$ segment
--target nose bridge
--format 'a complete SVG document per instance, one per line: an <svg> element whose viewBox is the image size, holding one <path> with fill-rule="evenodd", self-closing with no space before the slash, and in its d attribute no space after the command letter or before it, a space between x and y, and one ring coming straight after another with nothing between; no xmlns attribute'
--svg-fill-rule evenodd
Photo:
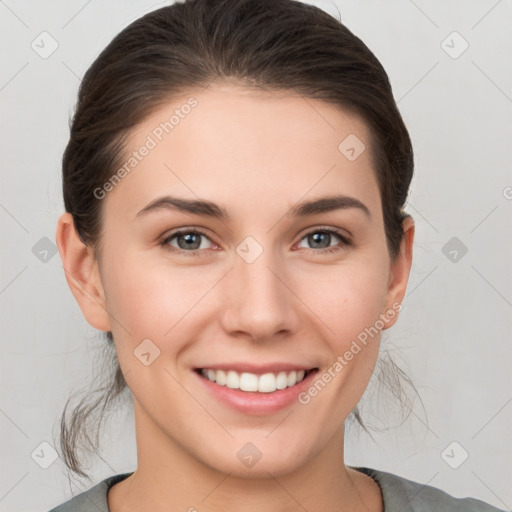
<svg viewBox="0 0 512 512"><path fill-rule="evenodd" d="M283 273L281 264L275 256L275 251L256 246L254 240L246 240L240 244L235 255L234 264L227 283L227 298L223 315L225 329L232 332L237 331L245 332L255 339L264 340L283 330L291 330L295 328L296 315L292 301L293 295L282 282L287 280Z"/></svg>

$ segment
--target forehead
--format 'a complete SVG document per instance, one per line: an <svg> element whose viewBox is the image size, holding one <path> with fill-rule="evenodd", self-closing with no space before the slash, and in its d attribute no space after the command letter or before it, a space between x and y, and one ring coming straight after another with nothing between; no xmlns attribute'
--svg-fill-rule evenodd
<svg viewBox="0 0 512 512"><path fill-rule="evenodd" d="M165 103L131 131L127 140L125 164L131 158L133 167L125 166L129 171L109 195L109 202L130 211L141 208L158 194L179 192L184 197L210 199L233 206L262 208L279 198L281 204L289 206L306 195L318 195L326 192L365 196L368 202L380 202L370 149L370 131L360 116L336 106L287 91L267 91L230 84L217 84L201 90L192 90ZM144 153L143 157L133 156L135 152Z"/></svg>

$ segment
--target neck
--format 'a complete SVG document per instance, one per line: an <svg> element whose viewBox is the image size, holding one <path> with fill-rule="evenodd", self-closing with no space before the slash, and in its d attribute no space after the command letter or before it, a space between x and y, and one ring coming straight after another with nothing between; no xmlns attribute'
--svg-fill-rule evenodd
<svg viewBox="0 0 512 512"><path fill-rule="evenodd" d="M307 463L291 472L279 475L266 472L250 478L224 473L204 464L167 436L136 407L136 421L138 464L137 470L128 478L112 487L108 495L108 504L111 512L161 512L171 509L192 512L233 512L241 510L248 512L267 510L282 512L305 510L318 512L363 511L379 512L383 510L380 488L373 480L359 472L346 467L343 461L344 433L341 428L318 454L314 455Z"/></svg>

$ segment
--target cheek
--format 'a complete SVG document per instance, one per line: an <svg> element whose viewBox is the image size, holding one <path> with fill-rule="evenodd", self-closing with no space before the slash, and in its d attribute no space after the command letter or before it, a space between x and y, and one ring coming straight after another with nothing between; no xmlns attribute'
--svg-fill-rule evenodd
<svg viewBox="0 0 512 512"><path fill-rule="evenodd" d="M310 288L309 298L314 305L313 309L321 321L317 321L317 328L322 330L324 340L329 346L329 359L325 361L326 365L303 397L301 403L313 403L317 414L326 418L325 422L330 424L333 429L339 427L339 423L346 418L358 403L366 388L373 372L378 356L382 325L381 316L387 290L387 276L385 263L368 261L359 265L351 265L337 272L330 272L330 280L317 280L315 288ZM321 399L314 398L321 395ZM336 414L331 414L334 409Z"/></svg>
<svg viewBox="0 0 512 512"><path fill-rule="evenodd" d="M196 293L190 292L187 297L187 290L194 290L193 283L184 282L182 275L169 267L156 267L147 262L140 261L140 256L133 259L126 257L121 260L117 259L106 271L107 306L112 318L111 324L118 359L127 383L132 393L141 403L148 404L155 400L153 407L158 408L158 401L152 390L173 385L173 380L165 373L161 371L169 362L177 359L187 342L187 337L181 335L187 319L187 313L197 300ZM180 396L178 389L173 389L176 396Z"/></svg>
<svg viewBox="0 0 512 512"><path fill-rule="evenodd" d="M194 313L194 308L212 285L214 283L196 268L174 267L161 257L158 262L141 254L134 253L121 258L111 257L104 270L104 283L107 299L107 308L112 317L112 331L119 334L118 339L131 339L130 344L136 344L147 338L152 339L162 347L166 334L185 318Z"/></svg>
<svg viewBox="0 0 512 512"><path fill-rule="evenodd" d="M313 395L326 386L328 389L324 397L317 404L319 414L331 418L333 425L337 426L340 420L346 418L357 404L364 392L370 379L378 357L382 326L379 320L387 289L387 276L385 263L369 259L367 261L351 265L337 272L330 272L330 280L318 281L322 283L315 288L315 311L319 311L319 316L328 327L323 327L324 339L329 346L330 357L326 362L327 366L318 377L323 382L315 382L312 391ZM329 410L336 409L337 413L332 419Z"/></svg>
<svg viewBox="0 0 512 512"><path fill-rule="evenodd" d="M315 276L314 280L309 279L297 278L298 294L325 325L325 332L337 352L342 351L347 344L366 328L373 326L379 318L387 295L387 282L388 276L385 263L370 258L347 264L343 264L336 268L323 268Z"/></svg>

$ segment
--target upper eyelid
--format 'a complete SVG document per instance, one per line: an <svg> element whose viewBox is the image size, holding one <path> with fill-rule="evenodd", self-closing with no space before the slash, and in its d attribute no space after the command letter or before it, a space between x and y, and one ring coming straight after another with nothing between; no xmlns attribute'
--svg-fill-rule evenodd
<svg viewBox="0 0 512 512"><path fill-rule="evenodd" d="M346 229L332 227L332 226L325 225L309 229L309 228L301 234L301 240L305 236L312 233L326 231L346 239L351 239L351 235Z"/></svg>

